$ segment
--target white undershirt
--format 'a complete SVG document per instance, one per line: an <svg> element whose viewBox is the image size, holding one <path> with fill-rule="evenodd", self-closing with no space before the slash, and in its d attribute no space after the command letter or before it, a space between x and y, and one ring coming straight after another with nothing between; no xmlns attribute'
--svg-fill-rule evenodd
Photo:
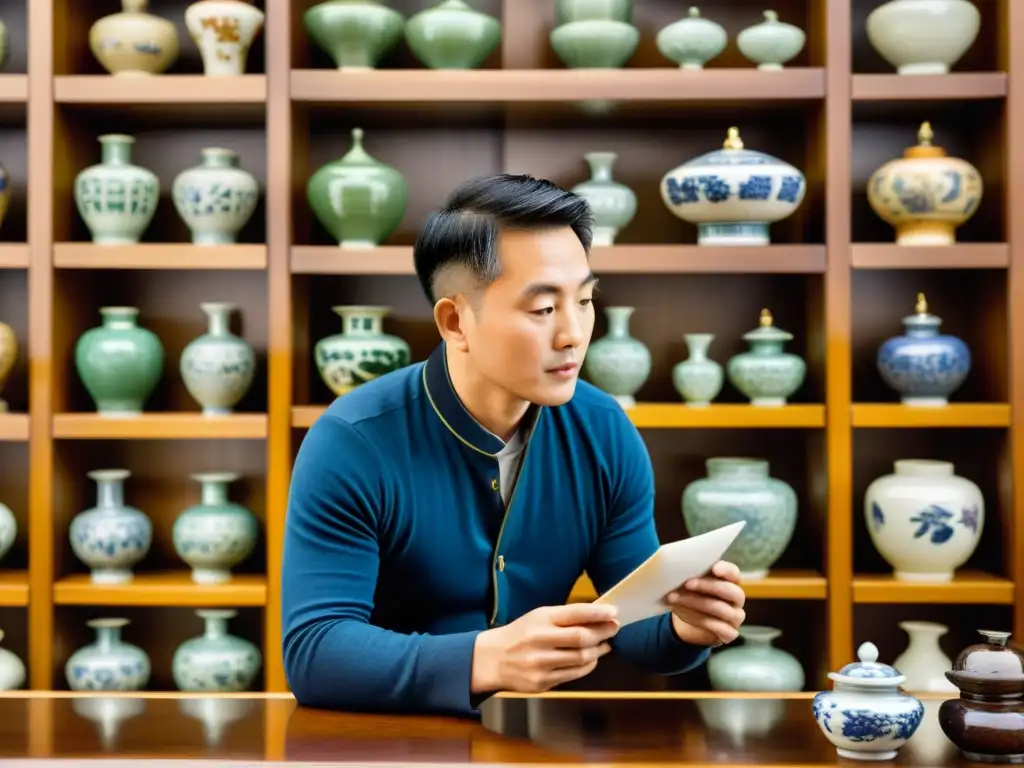
<svg viewBox="0 0 1024 768"><path fill-rule="evenodd" d="M521 461L525 444L521 431L517 430L512 437L497 454L499 466L499 476L500 490L504 504L508 505L511 492L518 468Z"/></svg>

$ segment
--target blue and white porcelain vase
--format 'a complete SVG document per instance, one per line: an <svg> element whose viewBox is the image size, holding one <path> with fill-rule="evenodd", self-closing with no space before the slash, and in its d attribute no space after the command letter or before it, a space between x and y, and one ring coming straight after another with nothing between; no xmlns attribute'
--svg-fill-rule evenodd
<svg viewBox="0 0 1024 768"><path fill-rule="evenodd" d="M249 557L255 548L259 532L258 522L250 510L228 499L228 485L240 477L236 472L206 472L191 475L192 479L200 483L202 490L201 502L184 510L176 519L172 528L172 538L175 551L192 569L191 577L193 582L201 584L227 583L231 577L231 569Z"/></svg>
<svg viewBox="0 0 1024 768"><path fill-rule="evenodd" d="M768 460L747 458L715 457L705 461L707 476L688 483L682 495L682 514L688 535L696 536L733 523L744 521L746 525L723 555L724 559L737 565L744 579L760 579L767 576L770 569L787 548L793 536L797 520L797 495L786 481L770 477Z"/></svg>
<svg viewBox="0 0 1024 768"><path fill-rule="evenodd" d="M697 243L704 245L767 245L770 241L770 225L790 216L802 203L806 190L805 176L790 164L762 152L745 149L737 128L731 127L722 148L690 160L665 174L660 183L660 193L664 204L678 218L698 226Z"/></svg>
<svg viewBox="0 0 1024 768"><path fill-rule="evenodd" d="M760 692L795 692L803 690L805 675L802 665L792 654L772 644L782 635L781 630L774 627L744 624L740 626L738 632L744 643L715 652L708 658L707 667L711 689L717 691Z"/></svg>
<svg viewBox="0 0 1024 768"><path fill-rule="evenodd" d="M658 32L656 39L656 45L662 56L675 63L683 70L701 70L706 63L720 55L725 49L728 39L726 31L720 24L702 17L699 8L694 6L689 8L687 17L667 25Z"/></svg>
<svg viewBox="0 0 1024 768"><path fill-rule="evenodd" d="M334 306L331 310L342 319L342 331L319 340L314 347L314 361L322 380L337 397L346 394L362 384L404 367L410 363L412 349L401 337L383 332L383 321L391 311L390 307L374 306Z"/></svg>
<svg viewBox="0 0 1024 768"><path fill-rule="evenodd" d="M91 470L87 476L97 484L97 505L81 512L72 519L69 530L70 543L73 551L80 561L91 569L91 582L97 584L123 584L133 580L132 568L146 556L152 544L152 522L143 512L124 503L124 482L132 474L126 469Z"/></svg>
<svg viewBox="0 0 1024 768"><path fill-rule="evenodd" d="M209 147L200 150L201 164L183 171L176 177L172 185L172 199L178 213L192 234L192 243L199 245L219 245L236 243L238 234L251 218L258 202L258 185L252 174L239 168L237 153L228 148Z"/></svg>
<svg viewBox="0 0 1024 768"><path fill-rule="evenodd" d="M918 145L906 149L902 157L887 162L874 172L867 183L867 198L875 214L894 228L896 233L895 243L901 245L950 245L956 243L956 229L968 221L977 211L983 195L983 182L979 170L963 159L948 157L944 148L932 145L933 133L930 123L924 122L918 132Z"/></svg>
<svg viewBox="0 0 1024 768"><path fill-rule="evenodd" d="M631 223L637 212L637 198L632 189L613 178L613 168L618 156L615 152L587 152L584 157L590 168L591 178L574 186L571 191L585 199L589 204L594 220L592 244L596 246L609 246L613 245L619 232Z"/></svg>
<svg viewBox="0 0 1024 768"><path fill-rule="evenodd" d="M631 336L629 322L636 308L623 306L605 307L607 322L607 334L591 344L584 360L584 369L591 383L611 395L626 409L636 406L635 394L648 379L652 365L651 353L644 343Z"/></svg>
<svg viewBox="0 0 1024 768"><path fill-rule="evenodd" d="M880 346L877 356L877 367L884 382L901 396L901 402L907 406L947 406L949 397L963 384L972 367L972 357L968 346L958 337L938 333L943 319L928 312L928 305L923 293L918 293L915 314L902 318L905 334L888 339Z"/></svg>
<svg viewBox="0 0 1024 768"><path fill-rule="evenodd" d="M803 384L806 374L806 363L800 356L784 351L784 344L794 338L792 334L775 326L773 317L768 309L762 309L758 328L744 334L743 339L749 343L749 350L731 357L727 364L727 374L732 385L750 400L753 406L782 406Z"/></svg>
<svg viewBox="0 0 1024 768"><path fill-rule="evenodd" d="M914 696L899 690L906 678L891 666L878 662L878 649L873 643L865 642L858 649L859 661L845 665L839 672L829 672L828 676L834 683L833 690L818 692L812 700L812 713L822 733L835 746L839 757L856 760L879 761L896 759L899 749L914 735L921 723L924 713L923 703Z"/></svg>
<svg viewBox="0 0 1024 768"><path fill-rule="evenodd" d="M678 393L688 405L695 407L707 406L720 392L723 385L724 373L721 365L708 357L708 350L714 338L712 333L691 333L684 335L689 354L687 359L675 364L672 373L673 385Z"/></svg>
<svg viewBox="0 0 1024 768"><path fill-rule="evenodd" d="M17 537L18 529L17 521L9 507L0 502L0 562L4 558L11 549Z"/></svg>
<svg viewBox="0 0 1024 768"><path fill-rule="evenodd" d="M865 522L874 547L891 566L897 579L922 582L947 582L952 580L955 570L968 561L980 542L985 520L985 503L980 488L969 479L956 475L953 462L919 459L902 459L894 462L894 473L876 478L867 488L864 499Z"/></svg>
<svg viewBox="0 0 1024 768"><path fill-rule="evenodd" d="M183 692L216 692L221 693L246 691L251 687L262 664L262 656L258 647L249 641L231 634L227 631L227 622L238 614L235 610L219 609L200 609L195 612L205 623L203 635L185 640L176 650L172 659L172 675L176 686Z"/></svg>
<svg viewBox="0 0 1024 768"><path fill-rule="evenodd" d="M230 331L229 320L231 313L238 309L236 304L225 302L205 302L200 304L200 308L208 317L207 332L193 339L183 350L180 361L180 372L187 391L201 405L203 414L207 416L228 415L248 391L253 381L256 363L254 350L250 344Z"/></svg>
<svg viewBox="0 0 1024 768"><path fill-rule="evenodd" d="M76 650L66 662L65 673L69 688L74 691L139 691L147 686L152 671L149 656L140 648L121 639L121 630L131 622L124 618L97 618L85 623L97 632L95 641Z"/></svg>

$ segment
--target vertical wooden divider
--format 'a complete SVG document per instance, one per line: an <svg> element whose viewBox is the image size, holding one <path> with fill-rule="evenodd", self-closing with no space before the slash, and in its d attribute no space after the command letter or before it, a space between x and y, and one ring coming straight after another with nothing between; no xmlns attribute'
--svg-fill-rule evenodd
<svg viewBox="0 0 1024 768"><path fill-rule="evenodd" d="M52 0L32 0L28 5L28 67L29 85L26 128L28 156L27 231L30 259L28 274L30 463L29 468L29 620L28 686L36 691L53 688L53 611L52 598L53 564L53 445L51 428L53 405L53 271L52 267L54 148L53 59L54 17Z"/></svg>
<svg viewBox="0 0 1024 768"><path fill-rule="evenodd" d="M265 689L271 692L288 691L281 652L281 563L291 464L292 351L290 249L292 238L291 212L292 196L292 112L290 96L291 49L291 12L289 0L266 0L267 142L267 168L268 320L268 411L266 517L267 557L267 599L264 611Z"/></svg>
<svg viewBox="0 0 1024 768"><path fill-rule="evenodd" d="M826 369L826 445L828 476L826 575L828 582L828 667L834 671L853 659L853 544L852 432L851 425L852 375L851 342L851 212L850 208L852 115L851 101L852 23L851 0L830 0L827 4L827 33L825 118L826 154L826 221L825 234L828 257L825 281Z"/></svg>

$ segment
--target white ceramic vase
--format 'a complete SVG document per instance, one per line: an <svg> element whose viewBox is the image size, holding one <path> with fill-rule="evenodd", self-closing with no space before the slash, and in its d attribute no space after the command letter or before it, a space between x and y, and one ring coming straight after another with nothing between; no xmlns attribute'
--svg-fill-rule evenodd
<svg viewBox="0 0 1024 768"><path fill-rule="evenodd" d="M864 514L871 539L876 549L893 568L897 579L922 582L947 582L952 580L955 570L966 562L978 547L985 520L984 499L978 485L955 474L952 462L920 459L902 459L894 462L894 473L878 477L868 486L864 499Z"/></svg>
<svg viewBox="0 0 1024 768"><path fill-rule="evenodd" d="M0 691L7 691L19 689L24 685L26 678L26 668L24 663L16 654L5 648L0 647ZM0 641L4 640L5 632L0 628Z"/></svg>
<svg viewBox="0 0 1024 768"><path fill-rule="evenodd" d="M235 76L244 74L249 50L256 36L263 28L265 13L244 0L201 0L188 6L185 11L185 23L189 34L199 49L204 65L204 74L208 76Z"/></svg>
<svg viewBox="0 0 1024 768"><path fill-rule="evenodd" d="M12 547L17 536L18 528L16 519L10 509L2 503L0 503L0 562L5 557Z"/></svg>
<svg viewBox="0 0 1024 768"><path fill-rule="evenodd" d="M176 210L192 234L192 243L199 245L222 245L235 243L238 234L251 218L257 204L259 195L258 184L252 174L240 168L237 153L227 148L207 147L200 150L202 163L179 173L172 184L172 197Z"/></svg>
<svg viewBox="0 0 1024 768"><path fill-rule="evenodd" d="M906 690L917 692L937 692L958 694L958 689L945 676L945 671L952 669L952 660L943 651L940 645L940 638L948 633L948 627L938 623L926 621L901 621L898 626L910 637L907 648L894 660L893 666L907 678L902 687Z"/></svg>
<svg viewBox="0 0 1024 768"><path fill-rule="evenodd" d="M867 18L866 30L869 41L876 51L902 75L945 74L966 52L976 40L980 27L980 14L976 6L968 0L891 0L872 11Z"/></svg>

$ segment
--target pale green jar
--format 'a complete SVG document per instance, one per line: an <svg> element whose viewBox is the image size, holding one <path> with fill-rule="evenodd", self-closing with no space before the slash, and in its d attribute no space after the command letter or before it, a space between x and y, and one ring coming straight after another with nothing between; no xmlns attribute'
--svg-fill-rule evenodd
<svg viewBox="0 0 1024 768"><path fill-rule="evenodd" d="M323 165L310 178L307 187L308 202L319 222L342 247L363 249L377 246L393 233L401 222L406 210L408 199L407 183L403 175L395 169L375 159L363 147L363 130L355 127L351 132L352 146L348 153L341 158Z"/></svg>
<svg viewBox="0 0 1024 768"><path fill-rule="evenodd" d="M74 197L78 211L90 232L93 243L115 245L134 244L138 242L151 222L159 200L159 182L157 176L149 170L132 164L131 150L135 140L132 136L120 134L107 134L99 137L101 148L101 162L85 169L75 176Z"/></svg>
<svg viewBox="0 0 1024 768"><path fill-rule="evenodd" d="M793 339L792 334L774 326L772 316L768 309L763 309L760 318L760 327L745 334L742 338L749 343L749 351L735 355L727 362L727 372L730 382L756 406L782 406L803 384L806 374L806 363L800 356L784 351L784 343Z"/></svg>
<svg viewBox="0 0 1024 768"><path fill-rule="evenodd" d="M599 20L608 20L631 23L633 14L633 0L555 0L556 21L559 25L576 21Z"/></svg>
<svg viewBox="0 0 1024 768"><path fill-rule="evenodd" d="M722 365L708 357L708 351L714 337L711 333L691 333L683 335L689 354L687 359L676 364L672 372L673 385L678 393L688 405L695 407L706 407L717 397L723 387L724 375Z"/></svg>
<svg viewBox="0 0 1024 768"><path fill-rule="evenodd" d="M754 625L742 625L738 630L744 644L713 653L707 663L707 667L711 688L716 691L753 692L797 692L803 689L805 682L805 674L801 664L793 655L773 645L774 641L781 636L782 631L774 627Z"/></svg>
<svg viewBox="0 0 1024 768"><path fill-rule="evenodd" d="M627 22L603 19L572 21L556 27L550 32L549 39L552 48L558 58L569 68L617 69L622 67L635 55L640 39L640 33L637 27Z"/></svg>
<svg viewBox="0 0 1024 768"><path fill-rule="evenodd" d="M237 153L228 148L208 147L200 150L201 163L178 174L172 185L172 198L177 212L190 231L193 243L199 245L222 245L235 243L239 233L252 217L258 201L258 185L254 176L240 167Z"/></svg>
<svg viewBox="0 0 1024 768"><path fill-rule="evenodd" d="M204 621L203 635L185 640L176 650L172 659L172 675L176 686L182 692L214 692L223 693L248 691L252 685L262 665L262 655L258 647L249 641L229 633L227 623L238 614L234 609L201 609L194 612Z"/></svg>
<svg viewBox="0 0 1024 768"><path fill-rule="evenodd" d="M216 584L230 581L232 568L245 561L254 551L259 533L258 521L251 511L242 505L231 501L228 496L228 485L240 478L236 472L207 472L191 474L191 478L201 484L201 499L199 504L187 508L176 518L172 528L172 538L175 551L182 560L191 567L192 582L199 584Z"/></svg>
<svg viewBox="0 0 1024 768"><path fill-rule="evenodd" d="M632 336L630 332L630 320L636 308L627 306L605 307L607 322L607 334L591 344L584 362L585 371L591 383L611 395L626 409L636 406L635 394L650 376L652 361L650 352L646 345Z"/></svg>
<svg viewBox="0 0 1024 768"><path fill-rule="evenodd" d="M208 318L207 332L190 341L183 351L180 360L180 372L187 391L201 405L204 416L228 415L250 388L254 378L256 361L254 350L250 344L230 331L228 319L238 306L227 302L204 302L199 305Z"/></svg>
<svg viewBox="0 0 1024 768"><path fill-rule="evenodd" d="M338 69L345 70L372 69L401 39L405 21L404 17L385 3L374 0L329 0L313 6L306 10L302 17L303 24L311 40L331 57Z"/></svg>
<svg viewBox="0 0 1024 768"><path fill-rule="evenodd" d="M462 0L443 0L436 5L412 16L405 24L405 36L408 47L420 62L431 69L474 69L480 67L496 49L501 40L501 24L497 19L475 9Z"/></svg>
<svg viewBox="0 0 1024 768"><path fill-rule="evenodd" d="M615 152L587 152L584 157L590 168L591 178L573 187L571 191L584 198L589 204L594 220L592 245L597 246L612 246L620 230L629 225L637 213L637 197L629 187L613 178L613 169L618 156Z"/></svg>
<svg viewBox="0 0 1024 768"><path fill-rule="evenodd" d="M99 310L102 317L102 325L88 330L78 339L75 349L75 367L84 387L93 400L100 415L114 417L130 417L140 415L146 402L156 387L163 373L165 356L163 345L154 333L137 325L139 310L135 307L103 307Z"/></svg>
<svg viewBox="0 0 1024 768"><path fill-rule="evenodd" d="M321 339L314 347L315 363L322 379L337 397L345 394L362 384L404 367L410 363L411 353L409 345L401 338L383 332L383 320L391 311L389 307L367 306L336 306L331 309L342 318L342 332Z"/></svg>
<svg viewBox="0 0 1024 768"><path fill-rule="evenodd" d="M682 496L682 514L689 535L696 536L742 520L747 524L724 554L723 559L732 562L739 568L744 579L758 579L766 577L770 569L790 544L797 523L797 496L790 484L769 475L769 461L750 458L717 457L706 460L707 476L696 480L687 485Z"/></svg>

